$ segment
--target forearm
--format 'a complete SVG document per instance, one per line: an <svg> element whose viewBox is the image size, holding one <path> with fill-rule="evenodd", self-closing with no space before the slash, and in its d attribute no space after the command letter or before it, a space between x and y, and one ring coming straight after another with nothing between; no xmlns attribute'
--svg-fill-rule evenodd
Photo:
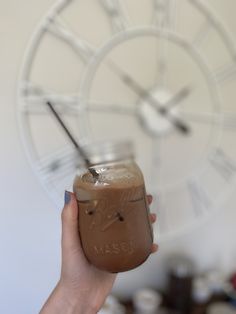
<svg viewBox="0 0 236 314"><path fill-rule="evenodd" d="M89 302L89 300L81 296L74 297L67 295L67 293L60 284L57 284L57 285L51 294L41 310L39 314L95 314L97 313L97 309Z"/></svg>

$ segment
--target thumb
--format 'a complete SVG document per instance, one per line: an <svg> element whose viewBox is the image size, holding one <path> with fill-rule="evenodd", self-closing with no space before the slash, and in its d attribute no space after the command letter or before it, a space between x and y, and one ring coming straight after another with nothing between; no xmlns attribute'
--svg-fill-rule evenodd
<svg viewBox="0 0 236 314"><path fill-rule="evenodd" d="M66 191L65 192L65 203L64 207L62 211L62 250L63 254L67 254L70 252L81 248L81 244L79 236L78 214L78 207L76 198L74 194L70 192Z"/></svg>

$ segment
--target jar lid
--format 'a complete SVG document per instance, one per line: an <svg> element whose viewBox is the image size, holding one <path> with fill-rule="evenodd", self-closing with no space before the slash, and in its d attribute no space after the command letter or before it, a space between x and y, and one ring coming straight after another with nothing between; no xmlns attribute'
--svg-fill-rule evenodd
<svg viewBox="0 0 236 314"><path fill-rule="evenodd" d="M195 268L192 259L188 258L187 256L181 255L173 255L168 258L167 265L170 273L174 274L177 277L182 278L190 276L193 276Z"/></svg>
<svg viewBox="0 0 236 314"><path fill-rule="evenodd" d="M119 161L127 159L133 159L134 157L134 147L133 142L128 140L124 141L110 140L111 141L90 142L90 143L83 146L83 148L87 155L91 163L91 165L95 165L108 162Z"/></svg>

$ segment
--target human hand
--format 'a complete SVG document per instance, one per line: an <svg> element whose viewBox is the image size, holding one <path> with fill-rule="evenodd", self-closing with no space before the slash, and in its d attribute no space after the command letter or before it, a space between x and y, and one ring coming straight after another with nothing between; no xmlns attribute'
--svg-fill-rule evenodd
<svg viewBox="0 0 236 314"><path fill-rule="evenodd" d="M62 258L61 277L56 287L39 314L67 314L78 313L87 314L97 313L102 306L106 298L110 292L114 283L116 276L116 274L109 273L98 269L91 264L86 258L83 252L79 236L78 227L78 208L76 199L74 194L66 191L65 196L65 205L62 212ZM153 224L156 220L156 214L150 214L150 220ZM148 195L146 199L150 205L152 201L152 196ZM153 253L157 251L157 245L153 243L152 252Z"/></svg>

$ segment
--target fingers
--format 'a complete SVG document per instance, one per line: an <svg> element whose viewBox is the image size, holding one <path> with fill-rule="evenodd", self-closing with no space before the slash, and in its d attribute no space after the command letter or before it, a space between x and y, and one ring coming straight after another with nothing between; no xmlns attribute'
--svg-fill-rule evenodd
<svg viewBox="0 0 236 314"><path fill-rule="evenodd" d="M157 218L156 215L157 214L152 213L149 215L150 221L151 223L155 223ZM153 199L152 195L148 195L146 196L147 198L148 205L152 205L151 204L153 200Z"/></svg>
<svg viewBox="0 0 236 314"><path fill-rule="evenodd" d="M81 247L79 236L78 227L78 208L76 199L74 194L70 192L66 191L65 194L65 203L64 207L62 211L62 251L66 251L80 247Z"/></svg>
<svg viewBox="0 0 236 314"><path fill-rule="evenodd" d="M150 221L151 223L155 223L157 219L157 217L155 213L152 213L148 216L150 217Z"/></svg>
<svg viewBox="0 0 236 314"><path fill-rule="evenodd" d="M149 218L151 223L155 223L157 219L157 217L155 213L150 213ZM158 245L155 243L152 244L151 252L152 254L157 252L158 250ZM147 201L148 205L152 205L151 204L153 200L153 199L152 195L147 195L146 198L147 196Z"/></svg>
<svg viewBox="0 0 236 314"><path fill-rule="evenodd" d="M152 244L151 252L152 254L157 252L159 247L158 246L155 242L154 244Z"/></svg>
<svg viewBox="0 0 236 314"><path fill-rule="evenodd" d="M146 196L147 198L148 205L150 205L151 204L153 200L153 196L152 195L148 195Z"/></svg>

